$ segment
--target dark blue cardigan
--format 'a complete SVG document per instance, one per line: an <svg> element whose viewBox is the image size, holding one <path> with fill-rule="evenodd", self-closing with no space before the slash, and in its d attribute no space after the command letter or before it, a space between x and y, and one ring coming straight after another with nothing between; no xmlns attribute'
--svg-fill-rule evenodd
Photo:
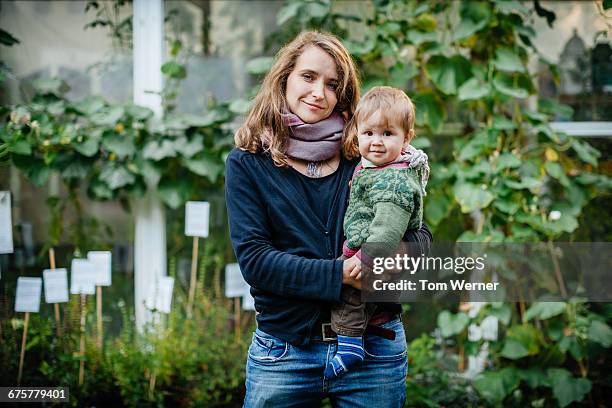
<svg viewBox="0 0 612 408"><path fill-rule="evenodd" d="M225 186L231 241L244 278L251 287L251 293L255 300L258 326L261 330L294 344L307 344L317 318L329 315L330 302L339 301L342 282L342 261L335 259L342 254L343 232L342 227L349 196L348 184L357 161L342 159L338 169L341 173L337 193L331 207L326 226L321 222L312 209L305 205L294 187L301 175L291 168L280 168L275 166L270 156L264 153L254 154L234 149L227 158ZM408 231L404 239L420 243L426 254L432 239L427 227L423 227L420 231Z"/></svg>

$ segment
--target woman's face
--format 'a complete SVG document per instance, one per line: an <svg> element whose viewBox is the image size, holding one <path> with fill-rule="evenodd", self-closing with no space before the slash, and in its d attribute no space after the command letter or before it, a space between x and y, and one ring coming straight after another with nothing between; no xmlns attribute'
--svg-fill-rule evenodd
<svg viewBox="0 0 612 408"><path fill-rule="evenodd" d="M318 46L310 46L298 57L295 67L287 79L286 92L286 98L290 111L306 123L316 123L328 117L333 111L337 103L336 89L338 85L337 69L336 64L331 56Z"/></svg>

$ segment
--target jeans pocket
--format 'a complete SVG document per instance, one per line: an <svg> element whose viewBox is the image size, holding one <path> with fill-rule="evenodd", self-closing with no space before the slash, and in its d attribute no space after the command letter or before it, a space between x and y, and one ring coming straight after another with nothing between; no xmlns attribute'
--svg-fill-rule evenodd
<svg viewBox="0 0 612 408"><path fill-rule="evenodd" d="M289 343L268 334L260 330L257 330L253 335L252 341L248 351L248 357L254 361L262 363L273 363L278 361L285 357L289 350Z"/></svg>
<svg viewBox="0 0 612 408"><path fill-rule="evenodd" d="M393 361L405 359L407 352L407 345L403 326L401 321L397 319L382 325L383 328L395 331L395 340L390 340L379 336L366 334L364 340L364 346L366 357L366 359Z"/></svg>

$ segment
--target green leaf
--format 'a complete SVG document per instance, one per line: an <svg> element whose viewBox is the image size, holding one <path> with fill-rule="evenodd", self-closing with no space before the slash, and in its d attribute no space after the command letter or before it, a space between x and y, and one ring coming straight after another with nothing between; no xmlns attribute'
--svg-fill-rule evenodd
<svg viewBox="0 0 612 408"><path fill-rule="evenodd" d="M168 61L162 65L161 69L162 73L172 78L178 79L182 79L186 78L187 74L185 66L175 61Z"/></svg>
<svg viewBox="0 0 612 408"><path fill-rule="evenodd" d="M155 162L138 158L137 158L134 164L135 164L138 174L142 175L144 179L148 181L157 182L162 173L162 169L158 166L157 166Z"/></svg>
<svg viewBox="0 0 612 408"><path fill-rule="evenodd" d="M471 76L471 66L469 61L464 57L460 55L455 55L449 58L439 55L435 55L429 59L426 65L426 71L429 76L438 89L444 93L452 95L457 93L458 88Z"/></svg>
<svg viewBox="0 0 612 408"><path fill-rule="evenodd" d="M498 72L495 75L493 79L493 85L497 91L505 95L516 98L525 98L529 96L528 90L520 87L519 83L514 84L514 78L510 75Z"/></svg>
<svg viewBox="0 0 612 408"><path fill-rule="evenodd" d="M567 211L561 211L561 218L555 221L549 221L549 227L553 227L556 233L565 232L572 233L579 225L576 216L571 214Z"/></svg>
<svg viewBox="0 0 612 408"><path fill-rule="evenodd" d="M114 198L113 190L110 189L106 183L96 178L90 183L88 190L92 195L100 199L109 200Z"/></svg>
<svg viewBox="0 0 612 408"><path fill-rule="evenodd" d="M312 3L308 3L307 12L308 15L312 18L322 18L326 16L330 11L330 7L331 3L327 3L325 4L314 2L310 2Z"/></svg>
<svg viewBox="0 0 612 408"><path fill-rule="evenodd" d="M13 141L8 144L9 150L11 152L16 154L25 155L31 155L32 153L32 148L30 144L27 140L23 139L18 139Z"/></svg>
<svg viewBox="0 0 612 408"><path fill-rule="evenodd" d="M525 67L519 56L510 48L506 47L501 47L496 50L495 55L495 59L493 60L493 64L498 70L510 72L525 72Z"/></svg>
<svg viewBox="0 0 612 408"><path fill-rule="evenodd" d="M85 162L81 160L73 160L61 171L61 176L66 179L83 179L87 177L89 170L90 166Z"/></svg>
<svg viewBox="0 0 612 408"><path fill-rule="evenodd" d="M511 120L507 118L504 116L498 115L494 115L493 120L493 129L500 130L511 130L516 128L516 124Z"/></svg>
<svg viewBox="0 0 612 408"><path fill-rule="evenodd" d="M434 15L430 13L425 13L418 16L415 20L415 25L419 30L427 32L434 31L437 26L437 21Z"/></svg>
<svg viewBox="0 0 612 408"><path fill-rule="evenodd" d="M474 21L470 18L462 18L458 25L454 30L452 38L452 41L457 41L471 36L486 26L488 22L487 20Z"/></svg>
<svg viewBox="0 0 612 408"><path fill-rule="evenodd" d="M507 214L512 215L516 213L520 207L520 206L517 202L508 200L500 199L502 198L497 198L493 203L494 207Z"/></svg>
<svg viewBox="0 0 612 408"><path fill-rule="evenodd" d="M534 367L529 367L531 368L520 370L519 373L520 377L526 381L530 388L534 389L540 387L546 386L550 386L546 373L540 368Z"/></svg>
<svg viewBox="0 0 612 408"><path fill-rule="evenodd" d="M508 329L505 342L510 345L506 352L501 354L505 357L514 359L521 358L527 355L535 355L539 353L541 344L543 344L543 339L542 334L536 327L526 324L522 324L520 325L514 325ZM526 350L527 354L521 356L522 349L517 346L515 342L518 342Z"/></svg>
<svg viewBox="0 0 612 408"><path fill-rule="evenodd" d="M428 137L418 137L412 140L411 140L410 144L414 147L418 149L424 150L425 149L431 148L432 144Z"/></svg>
<svg viewBox="0 0 612 408"><path fill-rule="evenodd" d="M98 152L99 146L99 139L92 137L88 137L84 142L80 143L75 143L74 146L75 150L84 156L88 157L92 157Z"/></svg>
<svg viewBox="0 0 612 408"><path fill-rule="evenodd" d="M413 29L409 29L406 34L406 39L416 46L428 42L435 42L438 38L438 34L436 31L428 32L424 32L419 30Z"/></svg>
<svg viewBox="0 0 612 408"><path fill-rule="evenodd" d="M550 318L561 314L565 312L566 308L566 302L534 302L532 306L527 310L523 318L524 321L526 322L534 318L537 318L541 320L545 320Z"/></svg>
<svg viewBox="0 0 612 408"><path fill-rule="evenodd" d="M608 9L612 8L612 0L603 0L602 5L602 6L604 10L608 10Z"/></svg>
<svg viewBox="0 0 612 408"><path fill-rule="evenodd" d="M504 342L504 346L501 352L501 356L510 359L514 360L519 359L525 357L529 355L529 351L518 341L510 338Z"/></svg>
<svg viewBox="0 0 612 408"><path fill-rule="evenodd" d="M185 180L175 180L164 178L159 183L157 187L157 191L161 199L165 203L171 208L175 209L179 207L188 200L190 195L189 188L189 183Z"/></svg>
<svg viewBox="0 0 612 408"><path fill-rule="evenodd" d="M480 374L474 381L473 384L477 391L489 402L496 405L500 404L505 398L520 385L520 376L518 370L511 367L507 367L498 371L491 371Z"/></svg>
<svg viewBox="0 0 612 408"><path fill-rule="evenodd" d="M531 191L539 191L542 185L542 181L531 177L523 177L520 182L518 182L511 180L504 180L504 183L509 187L516 190L527 189Z"/></svg>
<svg viewBox="0 0 612 408"><path fill-rule="evenodd" d="M574 112L572 107L568 105L562 104L555 100L551 99L543 98L538 99L538 110L542 112L550 115L557 118L571 120Z"/></svg>
<svg viewBox="0 0 612 408"><path fill-rule="evenodd" d="M140 106L132 104L130 104L125 107L127 113L136 120L141 121L145 121L152 117L154 113L150 108Z"/></svg>
<svg viewBox="0 0 612 408"><path fill-rule="evenodd" d="M208 178L209 181L214 183L217 179L223 172L224 166L209 155L203 154L198 157L191 159L184 159L183 163L189 170L198 175Z"/></svg>
<svg viewBox="0 0 612 408"><path fill-rule="evenodd" d="M438 225L447 216L450 211L452 203L444 193L440 191L436 191L436 192L432 194L428 194L425 206L425 215L429 223L434 226Z"/></svg>
<svg viewBox="0 0 612 408"><path fill-rule="evenodd" d="M512 315L512 311L508 305L500 302L501 304L497 307L495 306L490 309L488 313L493 316L497 317L503 324L507 326L510 322Z"/></svg>
<svg viewBox="0 0 612 408"><path fill-rule="evenodd" d="M299 10L302 4L303 3L294 2L296 3L290 3L285 5L281 8L277 14L276 19L276 24L281 27L284 23L297 16Z"/></svg>
<svg viewBox="0 0 612 408"><path fill-rule="evenodd" d="M525 14L529 13L530 9L516 0L499 0L495 2L495 8L500 12L506 14L510 14L514 12L517 12Z"/></svg>
<svg viewBox="0 0 612 408"><path fill-rule="evenodd" d="M151 141L146 144L142 152L143 159L148 159L156 161L159 161L167 157L176 157L176 152L174 146L174 144L171 140L165 139L162 141Z"/></svg>
<svg viewBox="0 0 612 408"><path fill-rule="evenodd" d="M117 189L133 183L135 180L135 176L124 167L122 166L117 166L110 163L107 163L103 168L99 176L100 180L105 182L112 191Z"/></svg>
<svg viewBox="0 0 612 408"><path fill-rule="evenodd" d="M439 328L443 337L449 337L459 333L463 331L469 322L469 318L466 313L460 312L456 314L452 314L448 311L444 310L438 315L437 322Z"/></svg>
<svg viewBox="0 0 612 408"><path fill-rule="evenodd" d="M577 360L581 360L584 356L582 350L582 348L579 343L577 339L574 335L569 336L563 336L558 343L558 348L561 353L565 354L569 350L571 355Z"/></svg>
<svg viewBox="0 0 612 408"><path fill-rule="evenodd" d="M570 372L566 369L552 368L547 369L547 375L549 379L549 383L552 384L553 394L562 408L574 402L582 401L585 395L590 391L592 386L591 381L585 378L573 378Z"/></svg>
<svg viewBox="0 0 612 408"><path fill-rule="evenodd" d="M495 161L496 167L498 171L508 168L516 168L521 166L521 162L514 154L510 153L502 153Z"/></svg>
<svg viewBox="0 0 612 408"><path fill-rule="evenodd" d="M249 61L246 65L247 71L251 74L256 75L263 74L267 73L272 66L274 62L274 57L259 57Z"/></svg>
<svg viewBox="0 0 612 408"><path fill-rule="evenodd" d="M478 185L466 182L458 181L453 188L453 192L455 196L455 199L459 204L463 213L468 213L473 210L487 207L491 203L495 196L487 190L485 185Z"/></svg>
<svg viewBox="0 0 612 408"><path fill-rule="evenodd" d="M123 116L125 112L122 107L112 107L110 108L102 109L92 114L90 118L93 123L100 126L114 127L117 123Z"/></svg>
<svg viewBox="0 0 612 408"><path fill-rule="evenodd" d="M552 177L559 181L561 185L565 187L569 187L570 182L565 173L561 165L557 162L547 162L545 165L545 169L548 174Z"/></svg>
<svg viewBox="0 0 612 408"><path fill-rule="evenodd" d="M48 79L50 78L41 78L33 81L32 84L34 88L38 93L47 94L54 94L60 96L69 90L68 85L63 80L56 78Z"/></svg>
<svg viewBox="0 0 612 408"><path fill-rule="evenodd" d="M47 181L51 173L51 169L43 165L31 168L28 174L29 178L35 185L40 187L44 185Z"/></svg>
<svg viewBox="0 0 612 408"><path fill-rule="evenodd" d="M446 109L439 99L431 92L427 92L425 93L420 93L415 95L413 99L416 106L416 124L420 126L428 126L432 132L438 132L441 128L446 115Z"/></svg>
<svg viewBox="0 0 612 408"><path fill-rule="evenodd" d="M176 151L180 153L184 156L189 158L202 151L204 147L202 135L195 135L190 141L184 136L177 138L174 143L174 147Z"/></svg>
<svg viewBox="0 0 612 408"><path fill-rule="evenodd" d="M601 153L585 142L580 141L574 138L572 142L571 146L578 156L582 161L590 164L595 167L599 166L598 165L598 159L601 155Z"/></svg>
<svg viewBox="0 0 612 408"><path fill-rule="evenodd" d="M89 96L79 102L73 104L72 107L78 111L88 116L89 116L102 109L106 106L105 102L101 97L97 96Z"/></svg>
<svg viewBox="0 0 612 408"><path fill-rule="evenodd" d="M601 321L597 320L593 320L589 326L588 335L589 340L591 340L600 344L607 349L612 343L612 329L605 323Z"/></svg>
<svg viewBox="0 0 612 408"><path fill-rule="evenodd" d="M489 84L481 83L476 77L472 77L460 86L458 92L458 96L459 100L469 100L480 99L490 95L491 87Z"/></svg>
<svg viewBox="0 0 612 408"><path fill-rule="evenodd" d="M109 131L104 133L102 140L102 145L108 150L116 154L117 157L121 159L126 157L131 156L136 152L136 148L134 143L134 139L131 137L131 133L119 134L113 131Z"/></svg>

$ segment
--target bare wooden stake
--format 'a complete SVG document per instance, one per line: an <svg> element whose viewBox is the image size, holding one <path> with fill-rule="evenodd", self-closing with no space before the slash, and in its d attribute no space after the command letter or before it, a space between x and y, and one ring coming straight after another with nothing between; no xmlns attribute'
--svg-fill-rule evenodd
<svg viewBox="0 0 612 408"><path fill-rule="evenodd" d="M56 327L56 334L59 338L61 335L61 329L60 312L60 308L59 303L54 303L54 308ZM49 255L50 269L55 271L56 267L54 248L49 248Z"/></svg>
<svg viewBox="0 0 612 408"><path fill-rule="evenodd" d="M24 362L25 354L25 350L26 346L28 329L29 317L30 313L25 311L25 317L24 328L23 332L21 350L19 364L17 383L17 385L20 385L22 376Z"/></svg>
<svg viewBox="0 0 612 408"><path fill-rule="evenodd" d="M101 350L103 346L103 337L102 304L102 287L97 285L96 290L96 295L97 317L97 336L98 348Z"/></svg>
<svg viewBox="0 0 612 408"><path fill-rule="evenodd" d="M235 338L236 342L239 342L241 337L241 326L240 322L241 318L241 306L240 297L236 297L235 299L234 297L234 318Z"/></svg>
<svg viewBox="0 0 612 408"><path fill-rule="evenodd" d="M187 317L190 318L192 314L192 310L195 297L197 270L198 248L199 237L193 237L192 263L191 266L191 275L189 293L187 309Z"/></svg>
<svg viewBox="0 0 612 408"><path fill-rule="evenodd" d="M79 353L81 358L79 368L79 385L82 385L84 382L85 346L85 335L86 313L86 294L81 294L81 307L80 330L80 349Z"/></svg>

